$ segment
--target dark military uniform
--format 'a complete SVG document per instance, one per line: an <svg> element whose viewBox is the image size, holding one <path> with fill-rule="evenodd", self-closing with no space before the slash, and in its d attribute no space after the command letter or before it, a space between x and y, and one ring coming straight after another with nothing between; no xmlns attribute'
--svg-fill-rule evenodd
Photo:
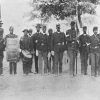
<svg viewBox="0 0 100 100"><path fill-rule="evenodd" d="M3 52L5 49L4 41L3 36L3 32L4 32L3 28L0 28L0 75L3 74L3 59L4 55Z"/></svg>
<svg viewBox="0 0 100 100"><path fill-rule="evenodd" d="M48 37L47 34L42 34L41 39L40 37L40 42L38 50L39 52L39 57L38 55L39 59L39 72L42 73L42 68L43 70L43 72L46 73L48 72L47 57L48 53L48 40L47 42ZM43 65L44 63L44 67Z"/></svg>
<svg viewBox="0 0 100 100"><path fill-rule="evenodd" d="M9 61L10 70L10 74L12 74L14 71L14 74L17 74L17 61L19 60L14 60L16 61ZM5 39L5 43L7 43L7 38L17 38L18 36L14 34L9 34L7 35L6 35Z"/></svg>
<svg viewBox="0 0 100 100"><path fill-rule="evenodd" d="M35 32L37 33L33 34L32 38L31 36L32 48L34 49L35 55L34 54L35 58L35 72L38 73L38 56L36 51L40 48L41 41L41 37L43 37L43 34L40 32Z"/></svg>
<svg viewBox="0 0 100 100"><path fill-rule="evenodd" d="M91 41L90 49L91 55L91 74L92 76L96 76L97 75L97 71L99 71L99 76L100 74L100 35L96 35L94 34L90 37Z"/></svg>
<svg viewBox="0 0 100 100"><path fill-rule="evenodd" d="M89 46L90 40L90 36L86 34L83 34L79 36L79 48L80 52L81 64L81 73L85 75L87 74L88 58L88 56L90 51L89 48L90 50Z"/></svg>
<svg viewBox="0 0 100 100"><path fill-rule="evenodd" d="M54 55L51 54L51 51L53 51L53 34L52 34L48 36L48 55L50 52L50 59L48 56L48 67L50 73L51 71L54 72ZM52 62L52 67L51 64L51 60Z"/></svg>
<svg viewBox="0 0 100 100"><path fill-rule="evenodd" d="M70 59L70 75L75 75L75 61L77 56L78 48L78 43L76 38L78 33L77 32L75 29L70 29L66 32L67 38L66 39L67 43L68 53L68 55Z"/></svg>
<svg viewBox="0 0 100 100"><path fill-rule="evenodd" d="M23 67L23 73L26 74L30 73L30 71L32 60L31 48L31 44L30 39L28 36L28 35L21 37L20 42L20 47L22 51L22 55ZM27 54L24 53L27 51Z"/></svg>
<svg viewBox="0 0 100 100"><path fill-rule="evenodd" d="M62 32L55 32L53 35L53 43L54 57L54 72L55 74L62 73L62 65L63 53L65 49L66 39L65 34Z"/></svg>

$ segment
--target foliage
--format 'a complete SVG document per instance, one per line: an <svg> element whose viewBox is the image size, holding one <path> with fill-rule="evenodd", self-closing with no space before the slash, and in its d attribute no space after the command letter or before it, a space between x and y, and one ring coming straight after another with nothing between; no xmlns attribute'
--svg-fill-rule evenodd
<svg viewBox="0 0 100 100"><path fill-rule="evenodd" d="M53 15L57 20L63 20L68 17L72 16L76 16L78 14L82 15L82 14L86 13L93 14L97 13L95 11L96 6L99 2L99 0L33 0L33 2L31 6L33 7L33 9L31 13L31 17L32 19L37 18L45 19L43 20L46 21ZM38 11L38 13L33 13L36 11Z"/></svg>

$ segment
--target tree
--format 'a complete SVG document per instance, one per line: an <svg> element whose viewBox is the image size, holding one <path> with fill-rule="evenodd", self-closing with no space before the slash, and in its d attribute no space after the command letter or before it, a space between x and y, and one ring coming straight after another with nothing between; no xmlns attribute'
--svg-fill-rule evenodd
<svg viewBox="0 0 100 100"><path fill-rule="evenodd" d="M50 16L54 16L57 20L63 20L67 18L67 17L71 17L71 16L75 17L77 16L79 24L81 25L79 26L82 26L81 15L85 13L93 14L97 13L95 11L96 6L99 2L99 0L33 0L32 6L33 8L31 15L32 18L38 18L38 17L43 19L44 22L50 20L48 19L52 17ZM33 12L38 11L39 13L37 14Z"/></svg>

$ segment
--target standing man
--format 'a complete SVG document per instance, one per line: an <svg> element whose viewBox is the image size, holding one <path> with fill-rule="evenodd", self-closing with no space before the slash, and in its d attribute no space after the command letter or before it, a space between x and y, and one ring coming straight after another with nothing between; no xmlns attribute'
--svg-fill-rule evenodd
<svg viewBox="0 0 100 100"><path fill-rule="evenodd" d="M53 51L53 31L54 30L50 29L48 31L49 34L48 39L48 68L49 72L53 73L54 71L54 55L51 54L51 51ZM51 65L52 65L52 66L51 67Z"/></svg>
<svg viewBox="0 0 100 100"><path fill-rule="evenodd" d="M98 34L98 27L94 27L93 29L93 33L95 33L90 37L91 41L90 47L91 57L91 75L93 76L97 76L98 72L97 74L98 71L98 68L100 68L99 66L100 66L99 62L100 60L100 38Z"/></svg>
<svg viewBox="0 0 100 100"><path fill-rule="evenodd" d="M48 49L48 40L47 42L48 37L46 33L46 29L47 29L45 25L43 25L42 30L43 34L41 35L40 40L42 42L40 42L38 50L39 54L38 59L39 57L39 71L40 73L45 73L45 75L48 71L48 67L47 63L48 65L47 61ZM44 66L43 67L43 65L44 65ZM42 72L42 71L43 71L44 72Z"/></svg>
<svg viewBox="0 0 100 100"><path fill-rule="evenodd" d="M5 42L6 43L6 47L7 48L6 51L7 51L7 59L9 61L9 66L10 66L10 74L13 74L14 73L14 74L17 74L17 63L19 58L19 54L17 49L19 48L19 41L18 41L18 36L14 34L14 28L12 26L10 26L9 31L10 31L10 34L6 35ZM10 48L10 46L13 48ZM15 42L15 44L13 44ZM15 46L17 46L16 48ZM15 44L16 44L16 45ZM12 46L11 45L12 45Z"/></svg>
<svg viewBox="0 0 100 100"><path fill-rule="evenodd" d="M30 69L30 71L28 72L33 73L32 70L33 59L33 55L32 53L32 57L31 61L32 59ZM28 30L30 39L31 42L31 38L33 30L31 29Z"/></svg>
<svg viewBox="0 0 100 100"><path fill-rule="evenodd" d="M81 65L81 74L83 75L87 75L88 59L88 56L90 51L89 51L90 37L87 33L87 26L84 26L83 29L83 34L79 36L79 49L80 53Z"/></svg>
<svg viewBox="0 0 100 100"><path fill-rule="evenodd" d="M32 35L33 30L31 29L28 30L29 34L29 37L33 36Z"/></svg>
<svg viewBox="0 0 100 100"><path fill-rule="evenodd" d="M4 41L3 37L4 29L2 28L2 24L3 24L1 20L0 23L0 75L4 74L3 73L3 60L4 54L3 53L5 49Z"/></svg>
<svg viewBox="0 0 100 100"><path fill-rule="evenodd" d="M39 45L40 47L42 33L40 32L41 26L42 25L38 24L36 26L36 30L37 32L36 33L32 35L31 39L32 45L32 47L35 53L34 55L35 59L35 73L38 73L39 69L38 71L38 54L39 56L38 52L38 48L40 48Z"/></svg>
<svg viewBox="0 0 100 100"><path fill-rule="evenodd" d="M62 65L63 53L65 49L66 39L65 34L64 33L60 31L60 24L57 24L56 27L57 31L54 33L53 38L53 47L54 51L52 51L52 55L54 55L54 74L57 74L62 73Z"/></svg>
<svg viewBox="0 0 100 100"><path fill-rule="evenodd" d="M32 52L31 48L31 44L30 37L28 35L28 29L24 29L23 31L24 35L25 36L21 37L20 42L20 48L22 51L21 50L22 54L23 70L23 73L27 75L31 72L30 71L32 61L32 57L31 50Z"/></svg>
<svg viewBox="0 0 100 100"><path fill-rule="evenodd" d="M70 61L70 75L73 75L74 77L75 73L75 60L77 60L78 44L77 39L78 31L79 33L78 28L76 31L75 27L75 23L76 24L73 20L70 25L71 25L71 29L70 29L66 32L67 38L67 44L68 50L68 54Z"/></svg>

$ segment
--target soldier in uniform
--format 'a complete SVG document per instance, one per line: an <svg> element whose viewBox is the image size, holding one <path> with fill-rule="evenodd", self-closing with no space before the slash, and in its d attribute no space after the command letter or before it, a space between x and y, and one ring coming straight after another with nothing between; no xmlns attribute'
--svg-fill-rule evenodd
<svg viewBox="0 0 100 100"><path fill-rule="evenodd" d="M74 77L75 73L75 60L77 60L77 56L78 46L77 37L79 30L78 32L78 28L76 31L75 27L75 23L76 24L73 20L70 25L71 25L71 29L67 30L66 34L67 38L66 37L67 42L68 54L70 61L70 75L73 75Z"/></svg>
<svg viewBox="0 0 100 100"><path fill-rule="evenodd" d="M31 29L28 30L28 31L30 39L31 39L32 34L33 30ZM30 73L33 73L32 70L33 58L33 53L32 55L32 59L30 69Z"/></svg>
<svg viewBox="0 0 100 100"><path fill-rule="evenodd" d="M46 27L47 26L43 25L42 30L43 34L42 32L39 42L40 40L39 49L38 47L39 57L38 55L39 63L39 72L42 73L44 72L45 73L49 72L48 71L48 67L47 63L48 65L47 61L48 49L48 40L47 42L48 37L46 33ZM44 65L44 66L43 67L43 65Z"/></svg>
<svg viewBox="0 0 100 100"><path fill-rule="evenodd" d="M17 62L19 61L15 60L17 61L9 61L10 70L10 74L13 74L14 71L14 74L17 74ZM11 34L6 35L5 40L5 44L8 44L7 43L7 38L18 38L18 36L13 33L14 31L14 29L11 25L9 29L10 33ZM7 46L8 45L6 45L6 46Z"/></svg>
<svg viewBox="0 0 100 100"><path fill-rule="evenodd" d="M1 20L0 21L0 75L3 74L3 58L4 56L3 51L5 50L5 46L3 37L4 29L2 28L2 24L3 24Z"/></svg>
<svg viewBox="0 0 100 100"><path fill-rule="evenodd" d="M90 41L90 37L87 33L87 28L85 25L83 28L83 34L79 36L79 48L81 61L81 74L83 75L87 75L87 70L88 62L89 48Z"/></svg>
<svg viewBox="0 0 100 100"><path fill-rule="evenodd" d="M49 34L48 39L48 68L50 73L51 71L54 72L54 55L51 54L51 52L53 49L53 31L54 30L50 29L48 31ZM53 63L51 63L51 62L52 62ZM52 67L51 65L52 64Z"/></svg>
<svg viewBox="0 0 100 100"><path fill-rule="evenodd" d="M29 37L33 36L32 35L33 30L31 29L29 29L28 33L29 31Z"/></svg>
<svg viewBox="0 0 100 100"><path fill-rule="evenodd" d="M32 35L31 39L32 45L32 47L35 53L34 55L35 57L35 73L38 73L39 69L38 71L38 51L39 45L40 47L42 33L40 32L41 26L40 24L37 24L36 27L37 32L36 33Z"/></svg>
<svg viewBox="0 0 100 100"><path fill-rule="evenodd" d="M23 70L23 73L27 75L28 74L30 73L30 69L32 61L32 57L31 50L32 52L31 45L31 41L29 36L28 35L28 29L24 29L23 32L24 32L24 36L22 38L21 36L20 43L20 48L22 51L21 50L22 54Z"/></svg>
<svg viewBox="0 0 100 100"><path fill-rule="evenodd" d="M57 74L62 73L62 62L64 50L65 50L66 38L64 33L60 31L60 24L57 24L56 27L57 31L53 34L53 48L52 55L54 55L54 74ZM54 52L53 53L53 51L54 51Z"/></svg>
<svg viewBox="0 0 100 100"><path fill-rule="evenodd" d="M93 76L97 76L98 69L100 65L99 66L100 54L100 38L98 34L98 27L94 27L93 29L93 33L95 33L90 37L91 41L90 47L91 57L91 75Z"/></svg>

